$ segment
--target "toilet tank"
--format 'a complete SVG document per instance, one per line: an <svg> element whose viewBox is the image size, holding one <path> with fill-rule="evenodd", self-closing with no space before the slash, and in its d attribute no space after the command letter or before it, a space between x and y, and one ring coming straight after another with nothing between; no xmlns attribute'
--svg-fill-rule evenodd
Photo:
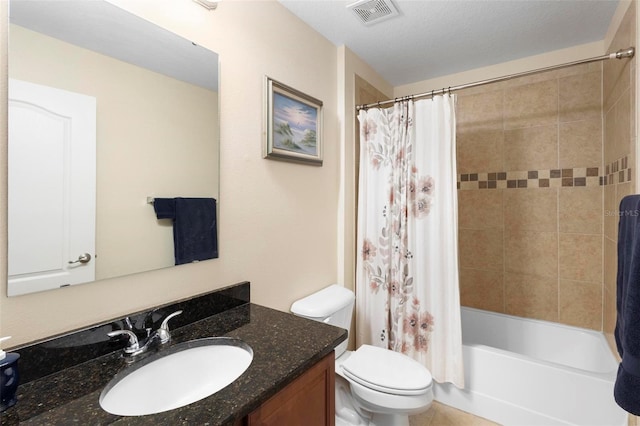
<svg viewBox="0 0 640 426"><path fill-rule="evenodd" d="M291 312L296 315L317 321L333 325L350 331L355 295L351 290L347 289L340 285L334 284L294 302L291 307ZM348 343L348 339L335 348L336 358L340 356L346 349Z"/></svg>

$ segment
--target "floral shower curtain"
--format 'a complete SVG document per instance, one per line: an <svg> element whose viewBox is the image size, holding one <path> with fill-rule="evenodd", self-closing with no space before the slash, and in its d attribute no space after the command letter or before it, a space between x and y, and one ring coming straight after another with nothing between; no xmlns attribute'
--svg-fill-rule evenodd
<svg viewBox="0 0 640 426"><path fill-rule="evenodd" d="M359 114L361 143L358 212L357 309L357 344L373 344L406 354L428 367L437 382L450 382L460 388L464 387L461 334L458 271L457 199L455 155L455 96L447 94L424 100L396 102L392 108L362 110Z"/></svg>

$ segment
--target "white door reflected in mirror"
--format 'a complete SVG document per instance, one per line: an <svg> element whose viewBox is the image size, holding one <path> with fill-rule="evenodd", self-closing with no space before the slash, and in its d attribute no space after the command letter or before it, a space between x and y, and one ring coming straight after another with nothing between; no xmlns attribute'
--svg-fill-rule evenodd
<svg viewBox="0 0 640 426"><path fill-rule="evenodd" d="M13 79L9 79L9 93L8 244L9 248L8 265L8 295L12 296L93 281L95 277L95 261L76 261L79 257L95 254L96 152L96 101L94 97Z"/></svg>

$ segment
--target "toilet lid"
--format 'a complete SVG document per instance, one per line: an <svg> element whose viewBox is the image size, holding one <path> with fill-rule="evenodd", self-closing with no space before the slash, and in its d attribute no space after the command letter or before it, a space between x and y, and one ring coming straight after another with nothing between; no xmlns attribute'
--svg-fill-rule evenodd
<svg viewBox="0 0 640 426"><path fill-rule="evenodd" d="M432 377L429 371L418 362L403 354L385 349L368 345L361 345L341 366L346 377L366 387L383 392L399 395L416 395L424 393L431 386Z"/></svg>

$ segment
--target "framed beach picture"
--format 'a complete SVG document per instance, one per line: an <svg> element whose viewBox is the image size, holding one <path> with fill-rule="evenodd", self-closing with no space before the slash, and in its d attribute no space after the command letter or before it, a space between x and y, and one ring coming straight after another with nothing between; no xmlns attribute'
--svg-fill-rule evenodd
<svg viewBox="0 0 640 426"><path fill-rule="evenodd" d="M263 153L264 158L301 162L321 166L323 159L322 132L322 101L316 99L270 78L266 77L265 115L266 131Z"/></svg>

